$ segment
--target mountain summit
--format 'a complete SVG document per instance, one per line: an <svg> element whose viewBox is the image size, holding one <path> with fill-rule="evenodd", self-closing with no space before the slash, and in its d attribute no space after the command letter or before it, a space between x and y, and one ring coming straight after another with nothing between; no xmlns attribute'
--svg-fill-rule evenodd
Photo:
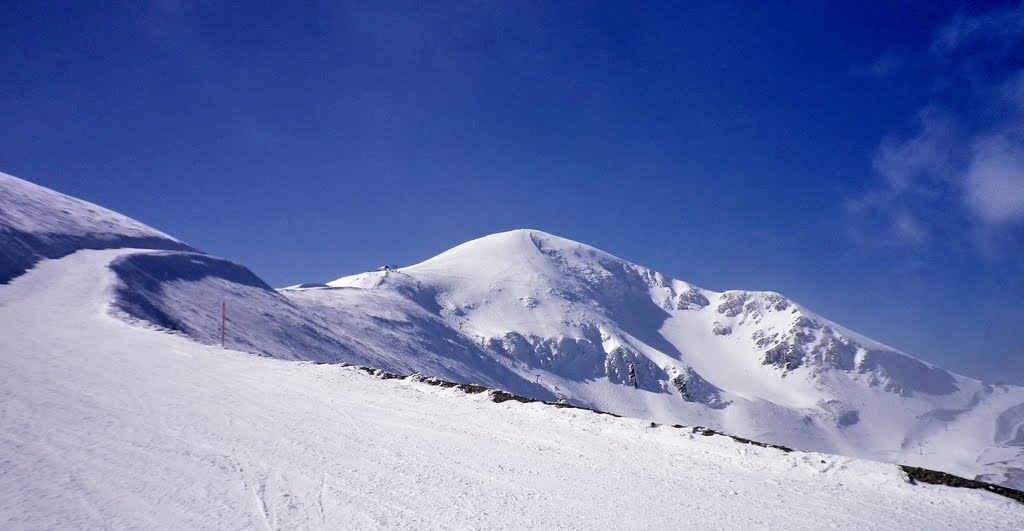
<svg viewBox="0 0 1024 531"><path fill-rule="evenodd" d="M417 265L341 278L326 285L334 288L391 289L426 299L438 314L464 332L527 364L567 376L606 377L618 383L627 381L618 369L632 364L631 385L657 392L671 392L669 373L691 372L695 363L728 388L748 390L762 382L794 373L820 380L832 371L846 372L855 381L909 397L919 394L944 395L956 392L966 379L960 378L846 329L773 292L729 291L718 293L680 281L577 242L536 230L523 229L490 235L465 243ZM788 398L789 405L808 406L805 394ZM736 373L753 371L755 381L736 381ZM729 367L729 360L745 368Z"/></svg>

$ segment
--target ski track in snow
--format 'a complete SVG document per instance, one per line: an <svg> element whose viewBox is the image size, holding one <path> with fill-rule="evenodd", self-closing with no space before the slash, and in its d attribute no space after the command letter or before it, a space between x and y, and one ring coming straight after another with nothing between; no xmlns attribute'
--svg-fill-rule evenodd
<svg viewBox="0 0 1024 531"><path fill-rule="evenodd" d="M1024 528L1024 506L987 492L910 484L894 465L821 454L781 451L737 444L724 437L704 437L642 421L513 402L494 404L484 397L402 380L379 380L352 368L277 360L201 345L180 336L123 322L109 314L114 278L106 264L129 251L81 251L61 259L44 261L0 290L0 527L7 529L101 528L203 529L390 528L421 529L509 528L556 529L705 527L709 528L1016 529Z"/></svg>

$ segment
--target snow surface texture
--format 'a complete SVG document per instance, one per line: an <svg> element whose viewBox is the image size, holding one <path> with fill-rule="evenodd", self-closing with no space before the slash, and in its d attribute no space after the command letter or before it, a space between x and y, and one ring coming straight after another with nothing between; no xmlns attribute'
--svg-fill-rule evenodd
<svg viewBox="0 0 1024 531"><path fill-rule="evenodd" d="M702 528L1019 529L1024 525L1024 505L984 491L910 484L897 466L828 455L781 451L738 444L724 437L705 437L637 420L514 402L495 404L484 397L403 380L380 381L352 368L262 358L198 343L182 336L130 324L111 315L119 281L108 263L129 260L133 251L82 251L57 260L48 260L0 289L0 503L0 527L7 529L108 528L216 529L231 528L398 528L661 529L698 526Z"/></svg>
<svg viewBox="0 0 1024 531"><path fill-rule="evenodd" d="M127 217L87 202L76 199L0 172L0 284L6 283L30 268L41 259L61 257L80 249L105 249L126 247L191 250L189 246L165 234Z"/></svg>
<svg viewBox="0 0 1024 531"><path fill-rule="evenodd" d="M986 385L939 369L840 327L776 293L736 291L718 293L679 281L581 244L537 231L521 230L488 236L459 246L419 265L372 272L275 292L244 267L201 254L176 251L125 254L111 263L117 278L112 304L123 318L149 322L207 344L220 344L221 308L227 306L227 347L279 359L354 363L405 374L413 372L496 388L547 400L564 399L574 404L664 423L703 425L736 435L797 448L921 466L1019 488L1024 487L1024 388ZM15 229L43 241L55 218L62 233L83 235L83 249L101 224L111 234L161 234L109 211L61 206L71 198L4 176L5 213L0 231Z"/></svg>

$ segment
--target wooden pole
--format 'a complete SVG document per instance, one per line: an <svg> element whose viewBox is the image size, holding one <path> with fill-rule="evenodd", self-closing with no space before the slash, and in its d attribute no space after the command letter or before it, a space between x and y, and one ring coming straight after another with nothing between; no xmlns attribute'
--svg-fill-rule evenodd
<svg viewBox="0 0 1024 531"><path fill-rule="evenodd" d="M226 301L222 301L222 310L220 332L220 337L221 347L224 348L225 346L226 324Z"/></svg>

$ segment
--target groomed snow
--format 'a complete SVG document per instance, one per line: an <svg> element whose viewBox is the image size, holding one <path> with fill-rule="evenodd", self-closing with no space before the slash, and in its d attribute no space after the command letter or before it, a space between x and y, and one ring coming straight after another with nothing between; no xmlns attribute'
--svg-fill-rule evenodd
<svg viewBox="0 0 1024 531"><path fill-rule="evenodd" d="M635 420L512 402L493 404L484 397L403 380L382 381L351 368L269 359L198 344L184 337L125 323L109 314L115 277L106 264L129 251L82 251L61 259L45 261L0 290L0 527L7 529L100 528L283 528L504 528L561 529L699 527L703 528L1020 529L1024 524L1024 506L987 492L909 484L896 466L841 457L757 448Z"/></svg>

